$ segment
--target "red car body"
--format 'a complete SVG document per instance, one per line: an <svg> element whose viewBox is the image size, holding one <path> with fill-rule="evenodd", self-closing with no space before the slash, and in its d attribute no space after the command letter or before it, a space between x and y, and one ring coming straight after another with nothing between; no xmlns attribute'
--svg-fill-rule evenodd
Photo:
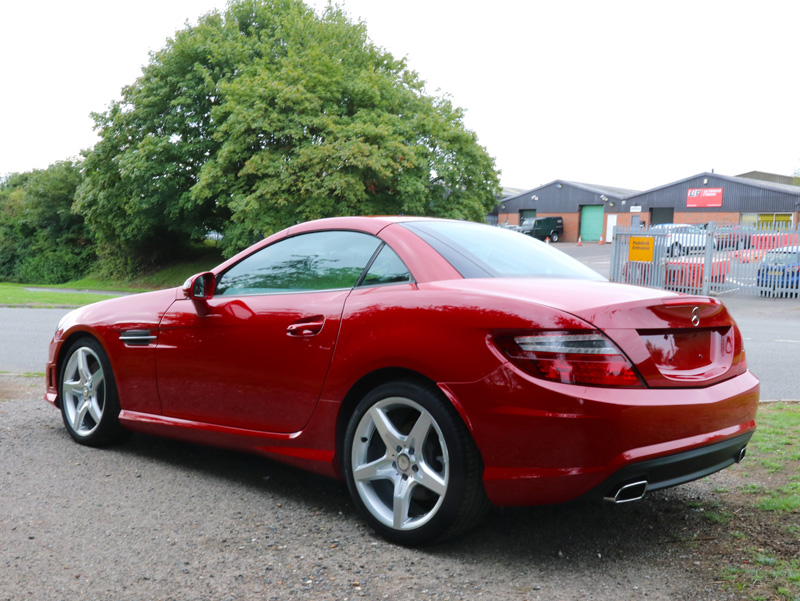
<svg viewBox="0 0 800 601"><path fill-rule="evenodd" d="M737 461L754 429L760 383L747 369L741 336L731 316L718 300L592 280L545 278L465 278L446 258L405 225L416 221L402 218L338 218L297 225L268 238L212 270L216 279L247 256L282 239L324 229L366 232L389 245L406 265L414 281L386 286L247 296L195 296L180 288L136 295L90 305L68 315L59 326L49 349L46 400L60 406L59 376L69 342L85 336L97 340L108 357L119 395L119 421L125 429L254 452L328 476L342 477L344 433L356 405L368 391L386 380L412 378L432 383L457 411L480 454L483 487L491 503L502 505L559 503L583 496L612 497L628 483L644 480L651 490L701 477ZM633 367L634 379L625 386L568 383L535 376L504 350L504 340L518 332L598 332L618 346Z"/></svg>

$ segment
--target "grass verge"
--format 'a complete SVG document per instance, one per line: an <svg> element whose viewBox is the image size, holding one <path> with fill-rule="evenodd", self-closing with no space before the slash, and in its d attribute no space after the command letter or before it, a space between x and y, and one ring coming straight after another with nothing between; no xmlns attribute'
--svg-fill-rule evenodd
<svg viewBox="0 0 800 601"><path fill-rule="evenodd" d="M746 545L742 548L742 560L724 570L723 578L733 589L744 592L754 601L762 599L776 599L786 601L800 601L800 559L795 551L800 543L800 403L776 403L761 406L757 419L759 426L748 448L748 457L753 463L747 477L749 481L738 488L747 499L750 515L746 520L752 526L746 536L740 533L735 538Z"/></svg>
<svg viewBox="0 0 800 601"><path fill-rule="evenodd" d="M44 308L63 307L77 307L113 297L116 295L109 295L86 293L56 292L49 290L36 289L22 284L16 284L0 283L0 306Z"/></svg>
<svg viewBox="0 0 800 601"><path fill-rule="evenodd" d="M91 274L83 278L56 285L38 286L34 284L20 284L0 283L0 306L49 308L50 307L76 307L118 296L114 294L106 295L82 292L87 290L96 291L107 291L111 293L134 293L157 289L179 286L191 275L211 269L223 260L217 249L206 249L193 260L177 263L150 274L143 275L131 280L110 279Z"/></svg>

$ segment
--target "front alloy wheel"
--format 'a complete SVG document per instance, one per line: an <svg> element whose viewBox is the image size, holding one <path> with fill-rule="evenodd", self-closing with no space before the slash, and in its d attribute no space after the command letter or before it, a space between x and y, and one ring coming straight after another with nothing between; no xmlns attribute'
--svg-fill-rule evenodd
<svg viewBox="0 0 800 601"><path fill-rule="evenodd" d="M480 458L466 428L452 408L446 405L433 390L415 383L407 382L382 386L366 396L351 419L346 438L345 470L348 486L357 506L376 530L393 541L405 544L418 544L452 537L464 531L482 516L488 506L481 482Z"/></svg>
<svg viewBox="0 0 800 601"><path fill-rule="evenodd" d="M123 433L117 418L120 410L112 372L102 347L95 340L85 339L73 344L66 353L67 359L61 370L60 383L60 401L63 420L71 436L79 443L93 446L107 443L119 437Z"/></svg>

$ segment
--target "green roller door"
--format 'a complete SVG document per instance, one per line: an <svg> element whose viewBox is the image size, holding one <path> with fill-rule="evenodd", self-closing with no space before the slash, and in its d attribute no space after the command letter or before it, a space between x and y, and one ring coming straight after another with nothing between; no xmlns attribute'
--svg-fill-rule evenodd
<svg viewBox="0 0 800 601"><path fill-rule="evenodd" d="M592 206L581 206L580 235L583 241L599 241L603 232L603 227L604 205L596 205Z"/></svg>

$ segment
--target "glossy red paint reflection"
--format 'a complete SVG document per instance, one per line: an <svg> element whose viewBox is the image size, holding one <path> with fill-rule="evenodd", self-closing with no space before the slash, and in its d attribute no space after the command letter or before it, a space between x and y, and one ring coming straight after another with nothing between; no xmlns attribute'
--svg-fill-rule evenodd
<svg viewBox="0 0 800 601"><path fill-rule="evenodd" d="M759 388L757 379L746 368L742 339L736 324L720 301L593 280L537 277L465 277L433 247L403 225L412 218L339 218L297 225L261 241L199 279L205 290L195 298L180 288L107 301L73 312L61 323L49 349L47 401L59 404L58 376L66 346L78 337L94 337L108 354L118 387L123 425L132 430L251 451L327 475L340 476L343 432L358 401L381 383L408 379L433 384L460 415L481 454L484 487L496 504L533 504L565 501L586 494L625 467L693 450L754 431ZM231 268L263 249L292 237L326 231L362 231L393 250L410 273L410 281L332 290L281 291L208 295L207 289ZM307 269L330 269L329 256L307 259ZM131 343L130 332L148 332L154 340L145 344Z"/></svg>

